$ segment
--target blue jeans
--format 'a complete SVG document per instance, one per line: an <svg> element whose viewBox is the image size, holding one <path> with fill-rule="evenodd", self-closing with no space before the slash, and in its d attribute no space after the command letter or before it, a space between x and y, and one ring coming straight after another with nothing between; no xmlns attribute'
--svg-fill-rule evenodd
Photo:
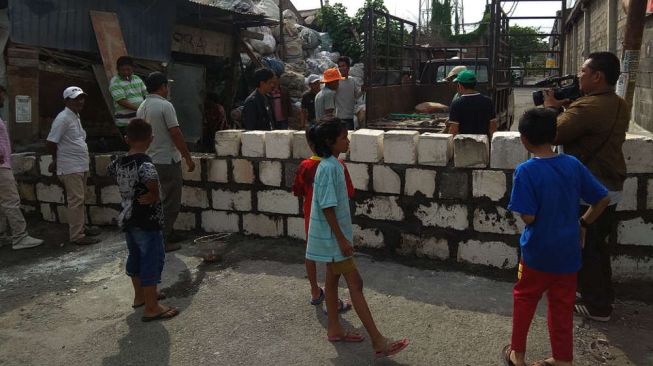
<svg viewBox="0 0 653 366"><path fill-rule="evenodd" d="M126 272L129 277L139 277L142 286L154 286L161 282L161 274L164 266L165 254L163 236L161 230L152 231L135 228L128 228L126 231L126 240L129 254L126 263Z"/></svg>

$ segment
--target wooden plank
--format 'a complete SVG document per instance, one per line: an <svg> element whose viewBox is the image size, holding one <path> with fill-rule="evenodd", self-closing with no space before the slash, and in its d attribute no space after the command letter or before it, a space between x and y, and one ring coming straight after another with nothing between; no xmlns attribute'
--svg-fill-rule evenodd
<svg viewBox="0 0 653 366"><path fill-rule="evenodd" d="M38 69L26 68L22 68L11 65L7 67L7 82L11 87L8 92L7 98L8 104L8 116L10 133L12 142L29 143L33 142L39 137L39 74ZM31 104L31 121L23 123L16 123L16 96L25 96L30 98Z"/></svg>
<svg viewBox="0 0 653 366"><path fill-rule="evenodd" d="M111 114L114 115L114 105L112 97L109 90L109 81L106 77L103 66L99 64L94 64L92 66L95 77L97 81L104 100Z"/></svg>
<svg viewBox="0 0 653 366"><path fill-rule="evenodd" d="M171 46L171 51L200 55L205 55L225 57L230 57L233 44L233 39L229 34L225 33L211 31L182 25L176 25L173 32Z"/></svg>
<svg viewBox="0 0 653 366"><path fill-rule="evenodd" d="M7 59L7 61L9 65L21 67L31 67L36 68L39 66L39 62L38 58L34 59L20 58L12 57Z"/></svg>
<svg viewBox="0 0 653 366"><path fill-rule="evenodd" d="M102 59L107 80L111 80L115 73L114 65L117 59L128 54L123 38L122 33L117 15L111 12L102 12L91 10L90 14L96 38Z"/></svg>

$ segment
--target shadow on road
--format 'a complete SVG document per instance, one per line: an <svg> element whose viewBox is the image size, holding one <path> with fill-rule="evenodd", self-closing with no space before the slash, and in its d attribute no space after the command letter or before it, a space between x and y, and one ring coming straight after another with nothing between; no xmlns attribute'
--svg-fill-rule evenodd
<svg viewBox="0 0 653 366"><path fill-rule="evenodd" d="M140 365L157 365L164 366L169 365L170 353L170 337L165 327L159 322L143 323L140 318L142 316L141 312L135 312L126 317L126 323L129 328L129 333L118 341L120 350L118 354L107 357L102 360L102 365L107 366Z"/></svg>

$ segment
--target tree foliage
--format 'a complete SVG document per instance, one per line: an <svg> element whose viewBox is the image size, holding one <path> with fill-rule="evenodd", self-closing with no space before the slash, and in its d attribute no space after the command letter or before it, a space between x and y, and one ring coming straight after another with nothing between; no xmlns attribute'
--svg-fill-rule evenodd
<svg viewBox="0 0 653 366"><path fill-rule="evenodd" d="M452 10L450 0L432 0L431 23L431 28L433 33L437 36L442 39L446 39L451 36L451 20Z"/></svg>
<svg viewBox="0 0 653 366"><path fill-rule="evenodd" d="M534 51L540 51L549 49L545 37L537 36L537 34L542 33L539 27L520 26L514 25L509 28L509 34L514 35L532 35L530 36L525 36L509 37L509 42L511 50L513 65L526 66L532 61L532 66L544 66L543 62L545 58L541 53L533 52Z"/></svg>
<svg viewBox="0 0 653 366"><path fill-rule="evenodd" d="M360 59L362 52L362 44L357 40L356 33L357 24L354 21L354 19L348 16L345 6L340 3L336 3L322 7L316 14L316 21L319 28L324 32L328 32L333 41L333 50L350 57L355 61Z"/></svg>

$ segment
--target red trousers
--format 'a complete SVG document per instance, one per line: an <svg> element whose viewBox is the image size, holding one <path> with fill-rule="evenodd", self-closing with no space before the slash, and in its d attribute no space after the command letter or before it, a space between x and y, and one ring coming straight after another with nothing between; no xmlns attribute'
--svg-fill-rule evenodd
<svg viewBox="0 0 653 366"><path fill-rule="evenodd" d="M547 292L548 308L548 326L553 358L558 361L569 362L573 361L573 309L575 301L577 274L559 274L543 272L532 269L520 262L518 280L513 291L514 302L513 307L513 327L511 343L512 350L525 353L528 331L539 301L545 291Z"/></svg>

